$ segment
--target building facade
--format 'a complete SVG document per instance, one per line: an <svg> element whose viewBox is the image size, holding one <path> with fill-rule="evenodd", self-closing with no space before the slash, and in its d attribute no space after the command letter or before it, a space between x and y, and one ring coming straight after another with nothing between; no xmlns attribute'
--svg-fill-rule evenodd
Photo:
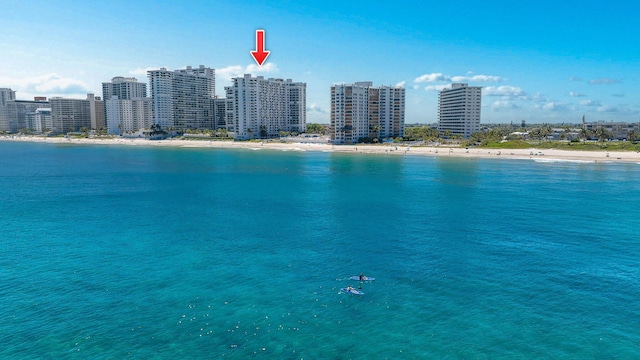
<svg viewBox="0 0 640 360"><path fill-rule="evenodd" d="M27 113L26 118L27 128L33 130L37 133L45 133L53 130L53 126L50 108L38 108L33 112Z"/></svg>
<svg viewBox="0 0 640 360"><path fill-rule="evenodd" d="M153 123L152 120L152 99L147 96L147 84L138 82L136 78L132 77L113 77L111 83L102 83L103 95L105 100L104 111L106 119L106 127L109 133L119 135L126 133L133 133L143 129L149 129Z"/></svg>
<svg viewBox="0 0 640 360"><path fill-rule="evenodd" d="M285 80L272 78L266 79L262 76L254 77L247 73L242 77L232 78L233 85L225 87L226 97L226 119L227 131L232 132L236 139L272 138L280 136L280 132L303 132L306 126L306 83L294 82L290 79Z"/></svg>
<svg viewBox="0 0 640 360"><path fill-rule="evenodd" d="M353 84L340 84L331 86L331 116L329 130L332 142L336 144L353 144L362 139L379 138L391 138L404 136L405 108L405 89L401 87L384 86L374 87L372 82L357 82Z"/></svg>
<svg viewBox="0 0 640 360"><path fill-rule="evenodd" d="M148 71L151 98L152 102L153 123L159 125L163 128L174 128L180 131L191 129L213 129L215 124L214 106L215 88L215 70L201 65L197 69L189 66L185 69L170 71L165 68L157 70Z"/></svg>
<svg viewBox="0 0 640 360"><path fill-rule="evenodd" d="M604 121L597 121L595 122L587 122L583 123L582 127L592 133L594 138L596 130L600 128L604 128L608 132L611 134L612 139L621 140L627 140L629 137L629 133L633 131L637 134L640 134L640 123L628 123L624 122Z"/></svg>
<svg viewBox="0 0 640 360"><path fill-rule="evenodd" d="M470 138L471 134L480 131L481 111L481 87L470 87L465 83L453 83L451 88L445 88L439 93L438 110L438 129L441 135L457 135L466 138Z"/></svg>
<svg viewBox="0 0 640 360"><path fill-rule="evenodd" d="M217 96L214 100L214 129L227 129L226 118L226 98L217 98Z"/></svg>
<svg viewBox="0 0 640 360"><path fill-rule="evenodd" d="M125 100L129 100L135 98L147 98L147 84L145 83L138 82L135 77L123 77L119 76L112 78L111 82L102 83L102 97L105 101L114 98Z"/></svg>
<svg viewBox="0 0 640 360"><path fill-rule="evenodd" d="M2 130L13 133L20 131L22 129L28 129L33 131L37 130L29 125L31 125L28 121L28 116L36 112L37 109L42 108L49 108L49 102L45 100L44 101L16 100L10 100L6 102L4 113L6 117L8 127Z"/></svg>
<svg viewBox="0 0 640 360"><path fill-rule="evenodd" d="M15 100L15 91L9 88L0 88L0 131L10 132L12 127L9 115L8 102Z"/></svg>
<svg viewBox="0 0 640 360"><path fill-rule="evenodd" d="M107 130L111 134L121 135L127 133L133 133L143 129L150 129L152 125L152 98L134 98L136 99L126 100L113 99L106 102L106 111L108 122Z"/></svg>
<svg viewBox="0 0 640 360"><path fill-rule="evenodd" d="M102 101L100 97L97 97L90 93L91 94L87 94L87 99L89 102L90 107L91 123L91 129L95 130L102 129L106 127L105 116L106 116L105 112L104 101Z"/></svg>
<svg viewBox="0 0 640 360"><path fill-rule="evenodd" d="M70 99L59 97L54 97L49 100L51 111L52 133L57 134L65 134L69 132L76 132L81 131L82 128L91 128L91 117L90 100Z"/></svg>

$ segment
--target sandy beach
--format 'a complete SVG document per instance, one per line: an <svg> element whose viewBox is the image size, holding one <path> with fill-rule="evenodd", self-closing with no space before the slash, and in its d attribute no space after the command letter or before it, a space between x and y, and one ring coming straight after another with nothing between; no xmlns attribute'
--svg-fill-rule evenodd
<svg viewBox="0 0 640 360"><path fill-rule="evenodd" d="M375 154L411 156L426 156L472 158L517 159L529 159L540 161L603 162L629 162L640 163L640 153L636 152L582 151L575 151L548 149L506 149L466 148L439 146L414 146L390 144L384 144L374 145L370 144L346 145L339 145L308 143L258 142L247 142L167 139L163 140L132 139L120 138L105 139L91 138L70 138L26 136L0 136L0 141L33 142L44 142L48 143L90 145L90 144L136 146L160 146L194 148L254 149L252 150L268 149L286 151L311 151L362 154Z"/></svg>

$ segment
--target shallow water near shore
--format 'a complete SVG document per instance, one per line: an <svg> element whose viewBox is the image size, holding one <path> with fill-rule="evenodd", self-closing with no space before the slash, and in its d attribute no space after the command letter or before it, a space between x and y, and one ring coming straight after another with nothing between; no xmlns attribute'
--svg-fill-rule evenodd
<svg viewBox="0 0 640 360"><path fill-rule="evenodd" d="M362 359L471 358L633 358L640 354L640 270L637 205L640 201L640 166L632 163L612 164L367 155L334 153L66 145L0 142L0 226L2 243L0 301L3 310L1 359L92 358L198 359L203 358ZM349 284L362 287L363 296L339 295L339 289ZM361 272L377 280L361 284L346 279Z"/></svg>

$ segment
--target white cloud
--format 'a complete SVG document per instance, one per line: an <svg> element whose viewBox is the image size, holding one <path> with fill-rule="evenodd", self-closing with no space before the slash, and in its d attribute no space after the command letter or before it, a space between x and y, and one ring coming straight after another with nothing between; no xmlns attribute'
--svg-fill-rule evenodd
<svg viewBox="0 0 640 360"><path fill-rule="evenodd" d="M324 114L328 113L327 112L327 111L321 108L318 104L314 103L309 104L306 109L309 112L314 112Z"/></svg>
<svg viewBox="0 0 640 360"><path fill-rule="evenodd" d="M420 76L413 80L416 83L435 82L450 81L450 79L441 73L433 73L429 74L425 74Z"/></svg>
<svg viewBox="0 0 640 360"><path fill-rule="evenodd" d="M398 87L404 87L406 83L406 81L402 80L404 81L401 81L394 86Z"/></svg>
<svg viewBox="0 0 640 360"><path fill-rule="evenodd" d="M56 73L51 73L42 75L18 79L4 77L0 77L0 83L7 87L11 88L17 92L17 98L21 98L33 96L78 96L85 95L91 91L83 81L72 78L64 77Z"/></svg>
<svg viewBox="0 0 640 360"><path fill-rule="evenodd" d="M544 95L540 93L535 93L532 97L531 96L532 100L540 102L545 102L547 101Z"/></svg>
<svg viewBox="0 0 640 360"><path fill-rule="evenodd" d="M491 86L485 87L483 91L483 95L488 96L501 96L507 98L522 98L526 97L526 93L519 87L517 87L506 85L501 86Z"/></svg>
<svg viewBox="0 0 640 360"><path fill-rule="evenodd" d="M619 108L615 106L605 105L606 106L601 106L596 109L597 112L605 112L609 113L613 112L617 112L620 110Z"/></svg>
<svg viewBox="0 0 640 360"><path fill-rule="evenodd" d="M451 78L452 83L453 82L500 82L508 80L498 76L482 75L474 75L472 76L455 76Z"/></svg>
<svg viewBox="0 0 640 360"><path fill-rule="evenodd" d="M217 83L222 81L226 82L230 82L232 78L244 75L244 68L239 65L231 65L233 66L228 66L224 68L218 69L215 70L216 77Z"/></svg>
<svg viewBox="0 0 640 360"><path fill-rule="evenodd" d="M279 70L275 63L268 63L260 67L255 64L251 64L244 67L240 65L233 65L218 69L215 70L216 76L216 89L224 89L224 86L228 86L231 85L231 79L235 77L239 77L245 74L262 75L273 73L277 73Z"/></svg>
<svg viewBox="0 0 640 360"><path fill-rule="evenodd" d="M144 68L138 68L128 72L130 73L128 74L136 76L141 76L145 77L147 76L147 72L151 70L157 70L163 67L148 67Z"/></svg>
<svg viewBox="0 0 640 360"><path fill-rule="evenodd" d="M417 85L413 85L413 89L416 90L417 90L421 87L420 86L416 84Z"/></svg>
<svg viewBox="0 0 640 360"><path fill-rule="evenodd" d="M442 91L443 89L448 87L448 85L444 84L440 85L436 85L426 86L424 89L427 91Z"/></svg>
<svg viewBox="0 0 640 360"><path fill-rule="evenodd" d="M600 102L599 101L589 100L591 99L586 99L581 101L580 100L580 105L587 106L601 106Z"/></svg>
<svg viewBox="0 0 640 360"><path fill-rule="evenodd" d="M414 79L414 83L446 82L500 82L508 80L499 76L484 75L482 74L477 75L473 75L470 71L467 75L461 76L450 76L439 73L424 74Z"/></svg>
<svg viewBox="0 0 640 360"><path fill-rule="evenodd" d="M616 93L617 94L612 94L613 97L625 97L625 96L624 94Z"/></svg>
<svg viewBox="0 0 640 360"><path fill-rule="evenodd" d="M603 85L620 83L621 81L617 79L607 78L601 78L597 79L589 80L589 82L588 83L592 85Z"/></svg>
<svg viewBox="0 0 640 360"><path fill-rule="evenodd" d="M276 64L271 62L265 64L261 66L256 65L258 64L253 64L249 65L245 68L246 73L253 74L258 73L262 74L271 73L277 73L279 70Z"/></svg>
<svg viewBox="0 0 640 360"><path fill-rule="evenodd" d="M547 111L564 111L568 109L566 104L565 104L561 102L549 101L542 105L536 105L536 108Z"/></svg>
<svg viewBox="0 0 640 360"><path fill-rule="evenodd" d="M571 91L569 92L569 96L574 97L585 97L586 95L579 93Z"/></svg>
<svg viewBox="0 0 640 360"><path fill-rule="evenodd" d="M494 101L491 105L491 109L494 111L497 111L515 109L519 108L519 106L511 101L507 100L496 100L498 101Z"/></svg>
<svg viewBox="0 0 640 360"><path fill-rule="evenodd" d="M567 79L571 81L581 82L582 80L582 78L573 76L572 76Z"/></svg>

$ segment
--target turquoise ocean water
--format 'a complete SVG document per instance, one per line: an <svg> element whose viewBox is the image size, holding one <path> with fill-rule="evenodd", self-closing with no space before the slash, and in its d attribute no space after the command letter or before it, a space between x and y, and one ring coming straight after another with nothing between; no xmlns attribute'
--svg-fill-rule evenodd
<svg viewBox="0 0 640 360"><path fill-rule="evenodd" d="M439 158L303 152L54 145L0 142L0 359L243 359L247 358L300 359L489 359L512 358L631 359L640 357L640 165ZM363 296L339 295L339 289L351 283L347 278L362 272L378 280L362 285Z"/></svg>

